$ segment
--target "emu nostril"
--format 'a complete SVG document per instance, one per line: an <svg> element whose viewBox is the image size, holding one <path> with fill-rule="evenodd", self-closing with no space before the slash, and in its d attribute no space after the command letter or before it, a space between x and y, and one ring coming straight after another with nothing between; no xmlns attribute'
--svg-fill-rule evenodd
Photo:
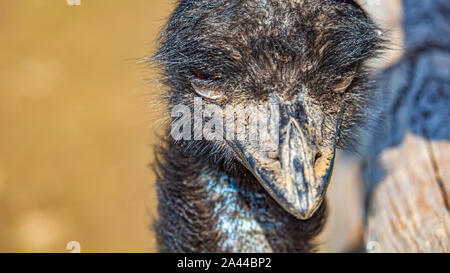
<svg viewBox="0 0 450 273"><path fill-rule="evenodd" d="M322 153L319 151L318 151L315 156L314 161L314 165L316 165L318 160L322 157Z"/></svg>

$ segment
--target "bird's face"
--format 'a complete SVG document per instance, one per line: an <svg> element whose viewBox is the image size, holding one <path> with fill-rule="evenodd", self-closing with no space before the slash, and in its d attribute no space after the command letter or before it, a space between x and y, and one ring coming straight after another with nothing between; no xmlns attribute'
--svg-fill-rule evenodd
<svg viewBox="0 0 450 273"><path fill-rule="evenodd" d="M363 62L379 50L381 40L374 25L359 7L351 1L326 0L320 1L294 0L256 1L181 1L162 36L162 45L157 57L165 72L167 83L171 88L169 95L171 107L180 103L194 108L194 98L201 98L204 106L217 106L224 109L219 119L215 118L224 130L221 138L207 139L208 146L218 147L223 154L234 158L248 169L275 200L287 211L299 219L309 219L323 201L333 168L336 148L358 120L367 97L366 77ZM245 117L240 125L229 121L228 109L233 109L232 121Z"/></svg>

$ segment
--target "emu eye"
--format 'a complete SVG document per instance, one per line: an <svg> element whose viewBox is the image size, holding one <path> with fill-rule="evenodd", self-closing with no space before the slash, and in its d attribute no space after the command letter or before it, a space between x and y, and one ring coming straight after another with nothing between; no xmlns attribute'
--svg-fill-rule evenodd
<svg viewBox="0 0 450 273"><path fill-rule="evenodd" d="M333 88L334 92L339 93L344 93L351 84L353 81L354 77L354 73L352 73L352 74L342 78L338 82L334 84Z"/></svg>
<svg viewBox="0 0 450 273"><path fill-rule="evenodd" d="M212 100L219 100L225 98L225 93L222 86L218 82L218 78L201 72L197 70L192 72L193 76L191 79L191 84L196 94L204 98Z"/></svg>

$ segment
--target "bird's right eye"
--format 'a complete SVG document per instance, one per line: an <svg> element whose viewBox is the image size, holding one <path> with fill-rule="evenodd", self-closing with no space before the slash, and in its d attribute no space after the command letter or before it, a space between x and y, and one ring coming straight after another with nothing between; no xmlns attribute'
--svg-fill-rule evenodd
<svg viewBox="0 0 450 273"><path fill-rule="evenodd" d="M213 75L211 75L197 70L192 71L191 84L196 94L204 98L217 101L217 100L221 100L225 98L225 93L223 87L219 83L219 78Z"/></svg>
<svg viewBox="0 0 450 273"><path fill-rule="evenodd" d="M352 83L354 78L354 73L353 73L349 75L345 77L344 77L334 84L333 88L334 92L339 93L344 93Z"/></svg>

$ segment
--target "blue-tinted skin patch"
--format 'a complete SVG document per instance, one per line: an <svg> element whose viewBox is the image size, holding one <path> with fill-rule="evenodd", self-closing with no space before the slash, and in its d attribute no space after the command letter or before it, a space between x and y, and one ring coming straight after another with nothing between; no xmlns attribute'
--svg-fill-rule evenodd
<svg viewBox="0 0 450 273"><path fill-rule="evenodd" d="M235 180L225 175L221 175L219 179L215 179L207 174L202 174L201 179L207 180L207 191L211 202L214 202L214 214L217 218L215 228L221 235L219 246L223 251L240 252L272 252L272 249L264 234L264 228L262 224L258 222L257 217L258 209L251 208L259 203L264 202L264 196L258 193L250 194L253 196L241 196L242 192L238 187ZM253 205L246 203L247 197L251 198Z"/></svg>

